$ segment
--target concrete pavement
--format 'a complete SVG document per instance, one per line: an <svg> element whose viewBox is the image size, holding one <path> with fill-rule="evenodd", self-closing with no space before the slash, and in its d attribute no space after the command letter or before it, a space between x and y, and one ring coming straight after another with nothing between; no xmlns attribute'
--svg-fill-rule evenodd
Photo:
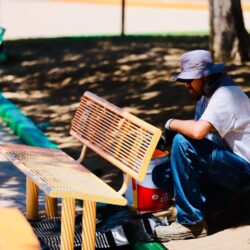
<svg viewBox="0 0 250 250"><path fill-rule="evenodd" d="M25 211L26 189L25 188L26 179L24 175L14 166L1 155L0 156L0 207L18 207L21 211ZM14 135L12 131L0 120L0 143L13 143L20 144L22 143L18 137ZM39 195L39 205L42 209L44 206L44 194Z"/></svg>
<svg viewBox="0 0 250 250"><path fill-rule="evenodd" d="M12 164L5 160L1 154L0 156L0 207L9 207L11 206L20 207L23 209L25 202L25 179L23 175ZM15 136L11 130L4 125L2 121L0 123L0 143L16 143L21 144L20 140Z"/></svg>

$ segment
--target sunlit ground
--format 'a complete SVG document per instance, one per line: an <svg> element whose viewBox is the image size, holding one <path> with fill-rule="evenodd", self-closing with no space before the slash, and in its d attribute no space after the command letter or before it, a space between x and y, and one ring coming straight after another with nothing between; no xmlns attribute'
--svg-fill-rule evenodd
<svg viewBox="0 0 250 250"><path fill-rule="evenodd" d="M208 9L208 2L205 0L193 0L189 1L179 0L125 0L125 5L129 7L140 7L161 8L175 8L180 9L178 8L193 9ZM87 3L94 4L113 5L121 5L122 1L116 0L49 0L52 1L56 2Z"/></svg>
<svg viewBox="0 0 250 250"><path fill-rule="evenodd" d="M37 0L33 1L29 0L0 0L0 26L6 27L5 39L36 38L61 37L83 35L87 36L100 35L119 35L121 32L121 0ZM186 1L182 0L126 0L125 23L125 34L186 34L187 32L195 34L208 34L209 30L209 12L207 6L208 0L192 0ZM244 20L247 29L250 30L250 1L246 0L241 2L243 3Z"/></svg>

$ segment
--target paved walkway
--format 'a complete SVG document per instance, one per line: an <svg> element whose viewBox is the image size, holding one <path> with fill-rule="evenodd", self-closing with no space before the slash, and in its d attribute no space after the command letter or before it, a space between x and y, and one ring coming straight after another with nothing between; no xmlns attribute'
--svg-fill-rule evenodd
<svg viewBox="0 0 250 250"><path fill-rule="evenodd" d="M0 207L16 207L25 212L25 185L26 181L25 177L17 168L7 161L0 155ZM15 143L20 144L22 143L13 133L8 127L7 128L1 120L0 123L0 143ZM44 201L44 197L42 193L39 197L39 205L43 208Z"/></svg>

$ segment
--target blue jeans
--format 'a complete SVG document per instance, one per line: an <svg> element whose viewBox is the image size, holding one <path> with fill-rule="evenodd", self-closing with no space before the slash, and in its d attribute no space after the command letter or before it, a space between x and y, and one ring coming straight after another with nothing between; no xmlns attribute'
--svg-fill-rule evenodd
<svg viewBox="0 0 250 250"><path fill-rule="evenodd" d="M177 211L177 221L182 224L194 224L204 219L205 217L205 204L209 198L209 194L213 193L212 199L215 199L218 190L218 199L223 201L223 197L220 197L221 193L217 188L221 187L229 192L236 193L243 192L250 184L250 164L240 157L225 149L219 147L214 143L208 139L198 140L194 140L184 137L183 135L177 134L174 139L171 154L169 168L167 165L158 167L156 167L152 174L152 178L156 185L164 189L169 192L171 192L171 183L173 183L173 188L175 199L175 203ZM167 188L163 188L164 184L168 183Z"/></svg>

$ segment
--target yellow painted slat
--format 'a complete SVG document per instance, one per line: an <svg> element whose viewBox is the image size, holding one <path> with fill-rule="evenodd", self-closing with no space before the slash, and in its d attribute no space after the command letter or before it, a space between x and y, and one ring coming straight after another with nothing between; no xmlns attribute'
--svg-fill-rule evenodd
<svg viewBox="0 0 250 250"><path fill-rule="evenodd" d="M112 203L110 204L125 205L127 200L109 186L102 181L92 173L63 152L63 151L56 149L51 149L35 147L24 145L7 144L5 145L0 145L0 150L8 159L12 159L13 162L21 171L26 170L25 174L43 190L51 196L54 197L69 197L78 199L82 199ZM33 204L33 198L30 203ZM25 156L26 152L29 156ZM31 205L32 209L34 209Z"/></svg>
<svg viewBox="0 0 250 250"><path fill-rule="evenodd" d="M89 92L86 92L84 95L78 108L74 119L72 123L71 134L81 141L97 153L114 164L125 172L137 179L143 179L145 175L150 159L161 134L160 130L130 114Z"/></svg>

